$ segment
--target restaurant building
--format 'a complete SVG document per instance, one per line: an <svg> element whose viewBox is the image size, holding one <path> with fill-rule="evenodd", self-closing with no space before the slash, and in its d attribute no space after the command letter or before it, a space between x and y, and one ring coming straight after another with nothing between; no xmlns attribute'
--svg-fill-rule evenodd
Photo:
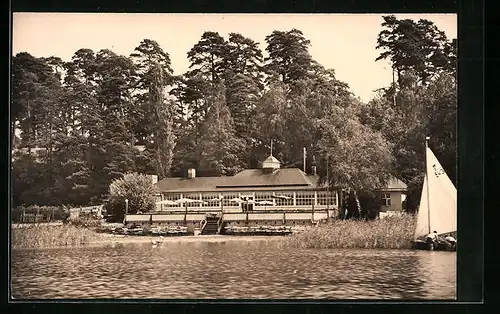
<svg viewBox="0 0 500 314"><path fill-rule="evenodd" d="M339 217L339 190L330 188L324 183L319 184L319 177L316 173L316 166L312 164L311 173L306 173L298 168L280 168L280 162L271 154L262 164L260 169L246 169L232 176L208 177L196 177L196 169L188 169L186 177L177 177L165 178L157 182L153 179L157 192L156 199L157 207L155 212L145 214L127 215L127 222L175 225L187 226L192 230L212 216L216 215L219 220L218 224L226 226L277 225L300 225L309 224L332 217ZM381 189L383 203L380 209L381 217L397 212L401 212L407 187L401 180L393 179L386 189Z"/></svg>
<svg viewBox="0 0 500 314"><path fill-rule="evenodd" d="M223 214L222 219L227 225L252 224L288 225L310 223L338 215L338 203L339 199L337 190L330 190L326 184L319 184L319 177L316 173L316 166L312 166L311 173L308 174L297 168L280 168L280 162L271 154L262 164L261 169L246 169L232 176L210 177L197 177L195 169L189 169L187 177L165 178L156 183L157 193L157 211L149 218L153 222L193 222L202 221L207 214ZM137 215L128 215L127 221L146 219Z"/></svg>

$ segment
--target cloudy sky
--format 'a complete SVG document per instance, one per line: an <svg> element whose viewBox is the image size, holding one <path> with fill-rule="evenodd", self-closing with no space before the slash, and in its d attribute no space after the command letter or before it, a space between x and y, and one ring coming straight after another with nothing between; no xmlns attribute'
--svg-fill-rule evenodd
<svg viewBox="0 0 500 314"><path fill-rule="evenodd" d="M164 50L170 54L174 74L182 74L189 68L187 53L198 41L204 31L216 31L227 40L229 32L239 33L260 43L261 49L265 52L265 37L275 30L288 30L296 28L302 31L305 37L311 41L310 52L313 58L327 68L333 68L336 72L337 78L349 84L354 94L366 102L370 99L375 89L387 86L392 78L390 68L387 62L374 62L380 51L375 49L377 36L381 29L382 14L182 14L164 14L46 13L14 13L12 46L13 54L26 51L36 57L57 56L67 62L79 48L89 48L95 51L106 48L123 55L130 55L141 40L148 38L157 41ZM399 18L409 18L417 20L423 18L433 21L440 30L444 31L449 39L457 37L457 14L395 14Z"/></svg>

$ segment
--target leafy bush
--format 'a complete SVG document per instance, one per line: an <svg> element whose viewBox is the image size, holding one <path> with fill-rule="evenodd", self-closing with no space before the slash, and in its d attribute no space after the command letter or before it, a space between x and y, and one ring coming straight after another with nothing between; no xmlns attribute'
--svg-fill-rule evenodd
<svg viewBox="0 0 500 314"><path fill-rule="evenodd" d="M155 201L154 196L155 190L150 177L146 175L135 173L128 173L123 176L123 178L116 179L110 184L109 191L109 195L108 199L105 203L105 210L112 215L115 221L122 221L125 213L125 199L128 199L128 213L133 214L139 211L144 212L149 212L155 209Z"/></svg>

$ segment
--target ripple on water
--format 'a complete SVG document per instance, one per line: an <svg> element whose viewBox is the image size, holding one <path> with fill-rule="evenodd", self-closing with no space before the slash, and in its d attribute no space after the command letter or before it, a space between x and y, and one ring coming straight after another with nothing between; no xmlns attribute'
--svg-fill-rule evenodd
<svg viewBox="0 0 500 314"><path fill-rule="evenodd" d="M403 250L308 250L290 249L263 242L238 242L228 241L223 245L216 243L165 243L155 249L149 244L125 245L64 249L14 250L12 258L12 293L17 299L24 298L124 298L187 299L205 298L214 299L262 298L362 299L455 299L456 255L445 252L427 252Z"/></svg>

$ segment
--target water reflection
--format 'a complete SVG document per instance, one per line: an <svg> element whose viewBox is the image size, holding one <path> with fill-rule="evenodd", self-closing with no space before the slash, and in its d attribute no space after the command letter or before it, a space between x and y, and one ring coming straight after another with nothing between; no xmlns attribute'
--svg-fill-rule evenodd
<svg viewBox="0 0 500 314"><path fill-rule="evenodd" d="M273 242L228 242L226 243L165 243L155 248L149 243L112 245L105 247L94 247L67 249L15 250L12 257L12 291L15 298L150 298L169 299L173 298L258 299L263 298L284 299L303 298L326 299L455 299L456 253L396 250L302 250L282 248Z"/></svg>

